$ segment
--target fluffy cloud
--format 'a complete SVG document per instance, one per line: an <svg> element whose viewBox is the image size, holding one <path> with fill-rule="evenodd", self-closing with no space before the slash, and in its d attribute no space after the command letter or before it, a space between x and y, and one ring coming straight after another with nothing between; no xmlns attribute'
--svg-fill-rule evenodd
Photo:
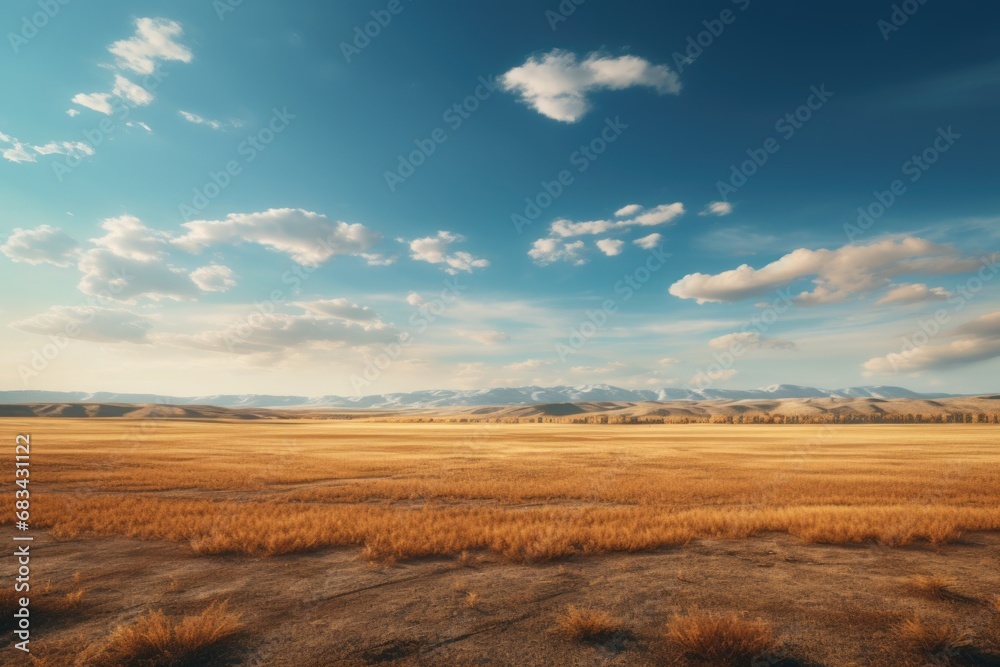
<svg viewBox="0 0 1000 667"><path fill-rule="evenodd" d="M463 236L446 231L439 231L436 236L417 239L408 242L412 259L425 262L444 265L446 273L454 274L461 272L470 272L475 268L483 268L489 266L489 261L473 257L470 253L462 251L448 252L449 246L453 243L464 241Z"/></svg>
<svg viewBox="0 0 1000 667"><path fill-rule="evenodd" d="M708 215L721 216L729 215L733 210L733 206L730 202L716 201L714 202L710 202L703 211L698 214L704 216Z"/></svg>
<svg viewBox="0 0 1000 667"><path fill-rule="evenodd" d="M584 249L584 241L567 242L553 238L537 239L528 253L535 263L543 266L558 261L566 261L576 265L582 265L586 263L586 259L579 254Z"/></svg>
<svg viewBox="0 0 1000 667"><path fill-rule="evenodd" d="M386 344L398 340L398 334L393 328L376 319L360 323L338 316L322 314L313 309L301 314L277 313L264 314L254 310L253 318L216 330L211 330L195 334L162 335L159 340L175 346L241 355L266 355L279 356L317 350L324 351L341 348L361 348L377 344ZM302 309L305 304L289 304Z"/></svg>
<svg viewBox="0 0 1000 667"><path fill-rule="evenodd" d="M883 357L873 358L862 364L863 374L867 376L898 373L919 373L931 370L944 370L1000 357L1000 312L994 312L975 319L941 334L948 342L934 343L924 336L927 342L921 345L910 346L898 353L891 353Z"/></svg>
<svg viewBox="0 0 1000 667"><path fill-rule="evenodd" d="M415 292L411 292L406 296L406 301L409 305L413 306L417 306L421 305L424 301L423 297L419 293Z"/></svg>
<svg viewBox="0 0 1000 667"><path fill-rule="evenodd" d="M580 222L574 222L564 219L555 220L550 226L550 235L562 237L570 237L583 235L600 234L637 227L644 227L655 226L672 223L685 212L683 204L678 202L660 205L653 209L640 213L641 209L632 204L619 210L616 214L628 212L620 216L618 220L600 220Z"/></svg>
<svg viewBox="0 0 1000 667"><path fill-rule="evenodd" d="M235 273L228 267L221 265L212 264L194 270L190 275L191 280L203 291L208 292L224 292L237 284L235 280Z"/></svg>
<svg viewBox="0 0 1000 667"><path fill-rule="evenodd" d="M116 255L127 258L138 260L153 260L164 256L170 247L170 235L164 232L153 230L145 226L139 218L129 215L123 215L118 217L105 219L101 223L101 227L108 233L102 237L90 239L96 246L106 248Z"/></svg>
<svg viewBox="0 0 1000 667"><path fill-rule="evenodd" d="M134 83L120 74L116 74L112 94L126 100L136 106L144 106L150 104L154 98L152 94L146 89Z"/></svg>
<svg viewBox="0 0 1000 667"><path fill-rule="evenodd" d="M0 249L3 253L13 261L36 265L46 263L65 268L74 262L79 249L79 243L60 229L45 224L37 228L28 230L16 227Z"/></svg>
<svg viewBox="0 0 1000 667"><path fill-rule="evenodd" d="M885 295L876 302L877 305L898 304L911 304L945 300L953 295L945 289L940 287L929 288L925 283L906 283L893 286L887 291Z"/></svg>
<svg viewBox="0 0 1000 667"><path fill-rule="evenodd" d="M70 100L74 103L106 115L112 114L111 94L107 93L78 93Z"/></svg>
<svg viewBox="0 0 1000 667"><path fill-rule="evenodd" d="M147 343L147 334L153 323L144 316L125 310L91 307L75 307L53 306L43 313L11 323L11 327L22 331L39 334L67 336L73 339L96 342L118 342Z"/></svg>
<svg viewBox="0 0 1000 667"><path fill-rule="evenodd" d="M107 50L115 57L115 65L117 69L143 75L153 74L159 61L167 60L188 63L193 59L192 51L174 40L182 35L183 30L180 24L174 21L157 18L138 18L135 22L136 31L132 37L114 42ZM111 92L78 93L71 100L74 104L108 115L113 112L113 99L123 100L131 106L146 106L154 100L153 92L116 72Z"/></svg>
<svg viewBox="0 0 1000 667"><path fill-rule="evenodd" d="M283 208L245 214L230 214L223 220L201 220L184 223L187 233L172 242L190 252L199 252L207 247L222 244L254 243L285 254L303 266L318 266L335 255L362 255L379 241L382 236L361 224L330 221L325 215L300 209Z"/></svg>
<svg viewBox="0 0 1000 667"><path fill-rule="evenodd" d="M79 268L82 274L78 287L85 294L131 303L142 297L158 300L168 299L187 300L195 298L202 291L187 272L158 259L144 260L118 255L106 248L95 248L84 253L79 262Z"/></svg>
<svg viewBox="0 0 1000 667"><path fill-rule="evenodd" d="M846 245L836 250L800 248L759 269L746 265L714 275L698 273L686 275L668 288L671 295L686 299L695 299L698 303L713 302L730 302L765 294L777 288L811 276L816 287L812 292L803 292L794 299L801 305L814 305L841 301L851 294L868 292L889 284L894 276L912 273L944 274L968 271L978 267L978 260L959 257L954 248L913 237L887 239L864 245Z"/></svg>
<svg viewBox="0 0 1000 667"><path fill-rule="evenodd" d="M634 240L633 243L639 247L648 250L659 246L662 242L662 235L659 233L653 233Z"/></svg>
<svg viewBox="0 0 1000 667"><path fill-rule="evenodd" d="M596 242L596 245L601 252L608 256L616 256L622 253L624 245L623 241L615 239L601 239Z"/></svg>
<svg viewBox="0 0 1000 667"><path fill-rule="evenodd" d="M636 204L629 204L617 210L614 215L619 218L624 217L629 217L634 215L638 213L643 210L643 206Z"/></svg>
<svg viewBox="0 0 1000 667"><path fill-rule="evenodd" d="M180 24L174 21L160 18L138 18L135 22L136 30L134 35L127 39L114 42L107 50L116 57L116 66L144 76L154 73L158 60L169 60L190 63L193 58L191 50L173 40L184 34Z"/></svg>
<svg viewBox="0 0 1000 667"><path fill-rule="evenodd" d="M791 341L774 338L764 338L759 332L736 332L714 338L709 341L709 346L715 349L728 349L732 348L755 349L767 348L772 349L796 349L796 344Z"/></svg>
<svg viewBox="0 0 1000 667"><path fill-rule="evenodd" d="M589 54L581 63L572 52L555 49L545 54L529 57L524 64L505 73L500 79L502 89L519 95L524 102L546 117L571 124L581 119L589 109L588 94L601 90L619 90L635 86L651 87L660 94L679 93L681 85L677 74L664 65L654 65L648 61L634 56L612 57L595 53Z"/></svg>

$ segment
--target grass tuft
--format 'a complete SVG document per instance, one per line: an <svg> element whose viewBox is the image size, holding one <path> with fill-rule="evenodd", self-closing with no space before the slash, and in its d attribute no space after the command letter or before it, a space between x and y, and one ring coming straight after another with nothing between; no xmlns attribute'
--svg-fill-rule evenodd
<svg viewBox="0 0 1000 667"><path fill-rule="evenodd" d="M556 616L556 624L551 630L575 641L600 641L609 638L623 630L623 625L621 621L605 611L581 608L568 604L566 611Z"/></svg>
<svg viewBox="0 0 1000 667"><path fill-rule="evenodd" d="M972 635L969 631L961 630L950 624L934 624L915 616L901 623L896 634L904 644L915 650L925 654L939 654L952 655L972 644Z"/></svg>
<svg viewBox="0 0 1000 667"><path fill-rule="evenodd" d="M951 589L952 583L949 579L936 575L918 575L910 578L909 582L912 589L921 595L927 598L940 600L954 597L955 595Z"/></svg>
<svg viewBox="0 0 1000 667"><path fill-rule="evenodd" d="M212 650L241 630L242 626L239 615L229 611L227 603L213 603L200 614L187 616L177 620L170 619L161 611L152 612L138 618L128 625L120 626L112 632L104 645L83 656L79 664L91 667L192 667L211 663L207 661Z"/></svg>
<svg viewBox="0 0 1000 667"><path fill-rule="evenodd" d="M761 620L750 620L736 614L718 615L697 612L686 615L675 615L669 624L667 632L667 639L678 646L687 654L712 663L723 665L747 665L760 656L777 652L780 646L769 623Z"/></svg>

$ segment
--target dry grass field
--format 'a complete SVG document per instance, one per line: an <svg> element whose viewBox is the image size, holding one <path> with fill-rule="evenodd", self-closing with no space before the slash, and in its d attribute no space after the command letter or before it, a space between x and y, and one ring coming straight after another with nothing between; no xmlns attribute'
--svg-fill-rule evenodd
<svg viewBox="0 0 1000 667"><path fill-rule="evenodd" d="M404 423L308 420L163 420L12 418L0 420L8 433L31 433L32 526L37 534L33 574L50 587L39 597L32 663L4 646L5 664L96 665L683 665L687 664L844 665L1000 664L1000 428L987 424L881 425L640 425ZM13 531L9 512L2 517L5 540Z"/></svg>

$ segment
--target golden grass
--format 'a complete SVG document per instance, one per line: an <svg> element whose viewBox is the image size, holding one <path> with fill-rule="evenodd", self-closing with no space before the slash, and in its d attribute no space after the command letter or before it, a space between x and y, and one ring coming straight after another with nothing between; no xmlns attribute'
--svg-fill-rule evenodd
<svg viewBox="0 0 1000 667"><path fill-rule="evenodd" d="M205 662L209 652L241 630L240 616L228 610L227 603L213 603L200 614L187 616L178 620L170 619L161 611L151 612L115 629L104 644L89 650L81 657L78 664L90 667L185 667L212 663Z"/></svg>
<svg viewBox="0 0 1000 667"><path fill-rule="evenodd" d="M936 575L917 575L910 578L909 582L912 589L919 594L927 598L941 600L955 597L955 594L951 589L952 581L946 578Z"/></svg>
<svg viewBox="0 0 1000 667"><path fill-rule="evenodd" d="M29 613L39 615L46 620L52 620L68 614L82 606L85 593L84 589L80 589L64 592L48 585L42 589L25 592L16 592L12 586L0 586L0 631L15 627L13 614L20 606L18 601L22 598L29 598Z"/></svg>
<svg viewBox="0 0 1000 667"><path fill-rule="evenodd" d="M901 623L897 631L898 638L910 648L924 654L935 654L954 655L963 648L972 645L972 634L953 625L944 623L932 623L915 616Z"/></svg>
<svg viewBox="0 0 1000 667"><path fill-rule="evenodd" d="M686 654L718 665L747 665L764 655L776 653L780 647L770 624L761 620L750 620L736 614L718 615L697 612L686 615L676 615L669 623L667 629L667 639Z"/></svg>
<svg viewBox="0 0 1000 667"><path fill-rule="evenodd" d="M623 625L621 621L605 611L577 607L573 605L568 605L565 612L556 616L552 631L574 641L600 641L609 638L623 629Z"/></svg>
<svg viewBox="0 0 1000 667"><path fill-rule="evenodd" d="M986 425L920 426L664 426L492 425L485 437L479 425L330 422L156 422L137 440L122 437L123 421L34 419L31 423L33 438L47 445L32 462L44 474L32 507L34 526L49 528L57 538L122 536L187 543L197 554L280 554L329 547L359 547L367 559L380 562L449 554L468 564L462 552L491 551L517 561L535 561L581 554L640 551L680 545L701 537L742 538L776 530L818 543L880 542L890 545L954 542L964 532L1000 529L1000 456L995 449L996 427Z"/></svg>

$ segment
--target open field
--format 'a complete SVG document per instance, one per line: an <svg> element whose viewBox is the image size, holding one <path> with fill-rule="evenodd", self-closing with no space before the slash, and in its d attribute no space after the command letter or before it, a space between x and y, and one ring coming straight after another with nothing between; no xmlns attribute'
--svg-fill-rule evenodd
<svg viewBox="0 0 1000 667"><path fill-rule="evenodd" d="M0 420L8 433L31 433L32 525L36 533L33 581L51 581L51 588L35 600L40 611L33 649L56 665L141 664L123 657L154 634L174 651L174 664L313 665L697 665L697 646L725 643L716 635L740 633L749 649L735 663L853 665L998 664L1000 645L1000 429L990 424L884 425L631 425L404 423L271 419L253 421L36 418ZM4 540L14 531L4 514Z"/></svg>

